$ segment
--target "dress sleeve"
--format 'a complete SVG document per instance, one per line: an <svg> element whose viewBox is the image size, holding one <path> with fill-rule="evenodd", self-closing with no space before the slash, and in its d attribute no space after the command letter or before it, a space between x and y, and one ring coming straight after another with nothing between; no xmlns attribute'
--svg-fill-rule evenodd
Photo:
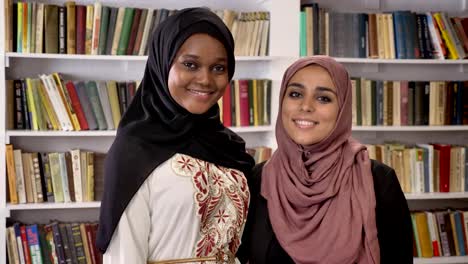
<svg viewBox="0 0 468 264"><path fill-rule="evenodd" d="M129 203L122 215L118 225L114 232L113 236L107 249L103 257L103 263L106 264L129 264L127 263L143 264L147 263L148 253L148 244L150 232L150 214L149 199L150 201L149 181L146 181L140 188Z"/></svg>
<svg viewBox="0 0 468 264"><path fill-rule="evenodd" d="M413 244L411 217L406 199L403 193L394 170L390 168L385 171L380 171L380 177L373 177L379 179L376 184L376 189L377 205L376 214L378 234L381 256L381 264L400 263L402 264L413 263Z"/></svg>

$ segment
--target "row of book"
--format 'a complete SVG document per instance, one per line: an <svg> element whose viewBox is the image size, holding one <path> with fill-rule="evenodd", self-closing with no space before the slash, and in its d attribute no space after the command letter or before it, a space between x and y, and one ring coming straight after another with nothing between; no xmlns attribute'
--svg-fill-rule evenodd
<svg viewBox="0 0 468 264"><path fill-rule="evenodd" d="M353 125L358 126L390 126L423 125L437 126L440 125L468 125L468 81L452 81L448 82L442 81L392 81L372 80L361 78L352 78L353 106Z"/></svg>
<svg viewBox="0 0 468 264"><path fill-rule="evenodd" d="M121 116L125 111L133 98L139 83L131 81L127 82L107 81L64 81L58 73L47 75L43 74L36 78L30 78L15 80L7 80L8 127L16 129L77 131L84 130L113 130L118 126Z"/></svg>
<svg viewBox="0 0 468 264"><path fill-rule="evenodd" d="M386 13L344 13L334 12L324 8L320 8L317 3L304 3L301 7L300 40L300 56L306 56L324 54L336 57L374 58L387 59L463 59L468 57L468 17L450 17L444 12L415 13L410 11L397 11Z"/></svg>
<svg viewBox="0 0 468 264"><path fill-rule="evenodd" d="M148 43L155 28L177 10L161 9L105 6L98 2L88 5L78 5L73 1L66 1L64 6L32 2L14 2L7 0L6 5L7 26L6 39L6 50L21 53L50 53L73 54L110 55L146 55L148 51ZM237 12L230 10L221 10L216 12L232 32L236 42L235 54L241 56L266 56L268 51L269 12Z"/></svg>
<svg viewBox="0 0 468 264"><path fill-rule="evenodd" d="M272 81L267 79L244 79L240 80L234 80L228 85L222 98L220 98L218 102L220 110L220 116L221 120L226 127L259 126L269 125L271 121L271 87Z"/></svg>
<svg viewBox="0 0 468 264"><path fill-rule="evenodd" d="M7 264L21 263L28 264L52 264L59 263L82 264L98 264L102 263L102 255L96 247L95 244L98 223L63 223L56 221L46 224L35 224L25 225L17 222L6 228Z"/></svg>
<svg viewBox="0 0 468 264"><path fill-rule="evenodd" d="M121 118L134 96L140 82L94 81L64 81L58 73L48 75L40 75L40 79L30 78L14 80L7 80L7 104L8 122L7 126L9 129L78 131L83 130L113 130L117 128ZM257 126L270 124L271 80L233 80L227 87L224 98L220 99L221 118L226 126Z"/></svg>
<svg viewBox="0 0 468 264"><path fill-rule="evenodd" d="M443 144L426 144L406 145L399 143L387 143L376 145L367 145L368 152L371 159L377 160L386 164L394 169L398 178L400 185L405 193L421 193L444 192L468 192L468 146L463 146Z"/></svg>
<svg viewBox="0 0 468 264"><path fill-rule="evenodd" d="M468 237L468 212L461 210L446 210L442 211L430 211L412 212L411 215L413 230L414 243L413 244L413 256L427 258L445 256L445 257L454 256L466 256L468 253L467 241Z"/></svg>
<svg viewBox="0 0 468 264"><path fill-rule="evenodd" d="M14 149L12 144L6 144L7 183L8 195L7 199L10 203L15 204L51 202L59 203L64 202L87 202L101 199L103 188L103 164L104 154L97 153L76 149L65 152L53 152L49 153L43 152L27 152L17 148Z"/></svg>

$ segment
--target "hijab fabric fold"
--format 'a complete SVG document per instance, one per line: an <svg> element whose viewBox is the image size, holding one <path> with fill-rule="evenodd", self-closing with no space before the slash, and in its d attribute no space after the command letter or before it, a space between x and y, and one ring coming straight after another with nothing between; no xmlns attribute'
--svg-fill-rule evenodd
<svg viewBox="0 0 468 264"><path fill-rule="evenodd" d="M231 33L220 18L206 8L189 8L180 10L160 24L153 34L149 49L149 55L143 78L134 98L123 116L118 128L117 135L107 155L105 163L104 194L101 204L99 226L96 242L98 249L104 253L109 245L114 231L127 205L143 183L155 168L178 152L222 166L240 170L246 175L254 165L253 159L246 153L244 141L220 122L218 105L216 104L203 114L192 114L176 103L170 94L168 86L168 74L177 51L190 36L199 33L207 34L217 39L224 45L228 58L228 75L231 80L235 69L234 43Z"/></svg>
<svg viewBox="0 0 468 264"><path fill-rule="evenodd" d="M280 94L279 111L276 126L276 134L278 148L264 167L262 173L261 194L267 201L269 215L273 230L280 244L296 263L303 264L328 263L326 264L380 263L380 253L377 235L375 210L376 204L370 160L366 148L351 137L352 119L352 92L350 79L345 68L328 56L314 56L299 60L289 67L283 77ZM296 72L310 65L322 66L330 75L337 90L339 109L336 124L330 135L316 144L305 146L296 144L285 131L281 117L282 103L289 81Z"/></svg>

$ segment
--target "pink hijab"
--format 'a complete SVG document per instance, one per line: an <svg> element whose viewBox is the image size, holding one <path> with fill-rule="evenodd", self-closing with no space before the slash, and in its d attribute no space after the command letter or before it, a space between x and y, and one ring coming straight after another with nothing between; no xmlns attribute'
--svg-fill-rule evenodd
<svg viewBox="0 0 468 264"><path fill-rule="evenodd" d="M296 263L303 264L323 263L332 264L360 263L358 264L380 263L380 253L377 235L375 209L376 205L370 161L366 148L351 137L352 119L352 94L350 78L345 68L329 56L314 56L299 60L290 66L284 74L280 94L280 104L276 127L277 149L263 169L261 188L261 195L267 199L268 210L273 230L280 244ZM301 69L312 64L318 65L327 70L337 89L339 109L336 125L329 136L316 144L305 146L296 144L286 133L281 118L282 104L288 82L294 74Z"/></svg>

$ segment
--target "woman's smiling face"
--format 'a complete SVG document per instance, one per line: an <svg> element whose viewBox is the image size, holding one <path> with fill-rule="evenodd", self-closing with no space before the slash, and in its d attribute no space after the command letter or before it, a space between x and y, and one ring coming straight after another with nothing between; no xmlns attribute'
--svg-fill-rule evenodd
<svg viewBox="0 0 468 264"><path fill-rule="evenodd" d="M311 145L319 142L325 138L331 133L335 126L338 115L339 109L337 90L327 70L317 65L311 65L301 69L295 73L289 81L286 88L286 92L282 102L282 109L281 116L284 127L287 133L295 143L302 145Z"/></svg>

